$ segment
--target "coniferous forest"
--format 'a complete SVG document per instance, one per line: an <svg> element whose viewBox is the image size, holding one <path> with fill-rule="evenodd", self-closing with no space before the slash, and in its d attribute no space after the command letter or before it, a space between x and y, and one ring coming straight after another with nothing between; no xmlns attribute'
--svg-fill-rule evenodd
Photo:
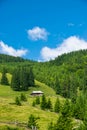
<svg viewBox="0 0 87 130"><path fill-rule="evenodd" d="M0 71L2 75L0 83L3 85L9 85L12 90L15 91L22 91L20 92L28 91L31 87L35 87L35 80L36 80L47 85L55 91L56 95L59 95L64 98L64 102L62 104L59 98L58 97L54 103L53 103L50 98L46 98L44 94L40 99L38 98L34 100L32 105L34 108L37 104L40 109L44 111L49 110L50 112L54 112L59 115L57 120L56 121L52 121L48 124L48 128L45 129L50 130L87 130L87 50L80 50L80 51L68 53L69 54L64 54L58 57L54 60L52 60L48 62L38 62L30 60L19 58L21 57L14 57L0 54ZM38 126L37 128L39 129L39 127L36 122L38 119L34 115L30 115L28 123L29 128L33 129L32 128L31 126L33 122L33 125ZM12 75L10 84L9 82L6 75L8 72ZM79 125L75 126L73 125L74 120L79 121L80 121ZM16 98L16 101L18 101L18 98Z"/></svg>

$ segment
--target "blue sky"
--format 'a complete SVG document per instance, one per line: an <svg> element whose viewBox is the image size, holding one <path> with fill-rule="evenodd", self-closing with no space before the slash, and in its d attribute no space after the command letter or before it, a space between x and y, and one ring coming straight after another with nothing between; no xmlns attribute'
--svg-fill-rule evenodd
<svg viewBox="0 0 87 130"><path fill-rule="evenodd" d="M46 61L54 58L61 54L82 49L87 49L87 0L0 0L0 53L8 54L11 55L15 56L19 56L30 59L40 61Z"/></svg>

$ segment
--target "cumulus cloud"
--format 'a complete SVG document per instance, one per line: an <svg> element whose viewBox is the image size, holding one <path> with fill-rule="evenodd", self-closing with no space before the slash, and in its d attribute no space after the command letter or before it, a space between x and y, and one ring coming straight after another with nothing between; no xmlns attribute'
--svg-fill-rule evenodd
<svg viewBox="0 0 87 130"><path fill-rule="evenodd" d="M49 61L51 59L55 59L56 57L65 53L68 53L74 51L80 50L87 49L87 41L84 40L79 38L80 37L72 36L66 39L58 46L56 47L58 48L55 48L43 47L41 51L41 56L44 61Z"/></svg>
<svg viewBox="0 0 87 130"><path fill-rule="evenodd" d="M10 46L9 46L2 41L0 41L0 53L5 54L11 55L16 57L19 56L19 57L24 56L27 52L27 50L25 49L17 49L17 50Z"/></svg>
<svg viewBox="0 0 87 130"><path fill-rule="evenodd" d="M47 38L49 34L46 30L45 28L35 27L34 28L27 31L29 39L34 40L32 41L43 40L47 40Z"/></svg>

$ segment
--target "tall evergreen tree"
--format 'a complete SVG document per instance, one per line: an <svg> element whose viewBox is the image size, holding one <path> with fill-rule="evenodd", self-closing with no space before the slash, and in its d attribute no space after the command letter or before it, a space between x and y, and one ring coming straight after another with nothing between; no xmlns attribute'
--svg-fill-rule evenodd
<svg viewBox="0 0 87 130"><path fill-rule="evenodd" d="M29 73L28 82L29 86L34 86L35 84L34 80L34 76L32 68L31 67Z"/></svg>
<svg viewBox="0 0 87 130"><path fill-rule="evenodd" d="M41 97L37 96L35 102L37 105L40 104L40 98Z"/></svg>
<svg viewBox="0 0 87 130"><path fill-rule="evenodd" d="M58 77L56 77L55 82L55 86L56 94L61 94L61 88Z"/></svg>
<svg viewBox="0 0 87 130"><path fill-rule="evenodd" d="M54 127L53 122L50 122L48 126L48 130L55 130Z"/></svg>
<svg viewBox="0 0 87 130"><path fill-rule="evenodd" d="M59 114L61 106L60 103L59 98L57 98L55 103L54 110L57 114L58 112Z"/></svg>
<svg viewBox="0 0 87 130"><path fill-rule="evenodd" d="M15 69L12 76L11 84L11 88L16 91L20 91L20 79L19 72L20 74L19 69Z"/></svg>
<svg viewBox="0 0 87 130"><path fill-rule="evenodd" d="M59 117L57 122L54 126L54 130L72 130L72 122L71 118L65 116L61 114Z"/></svg>
<svg viewBox="0 0 87 130"><path fill-rule="evenodd" d="M21 93L20 98L21 101L27 101L27 98L25 94L23 93Z"/></svg>
<svg viewBox="0 0 87 130"><path fill-rule="evenodd" d="M84 92L87 91L87 67L85 67L84 72L84 83L83 88Z"/></svg>
<svg viewBox="0 0 87 130"><path fill-rule="evenodd" d="M45 95L42 95L41 105L40 103L40 105L42 110L45 110L47 106L47 101Z"/></svg>
<svg viewBox="0 0 87 130"><path fill-rule="evenodd" d="M21 106L22 105L19 98L17 96L15 99L15 104Z"/></svg>
<svg viewBox="0 0 87 130"><path fill-rule="evenodd" d="M38 117L37 119L32 113L29 117L28 123L28 127L32 129L32 130L36 130L38 127L37 121Z"/></svg>
<svg viewBox="0 0 87 130"><path fill-rule="evenodd" d="M68 99L66 99L64 104L61 110L62 115L67 117L71 117L72 113L71 112L71 104Z"/></svg>
<svg viewBox="0 0 87 130"><path fill-rule="evenodd" d="M50 99L50 97L47 102L47 104L46 108L52 111L52 103Z"/></svg>
<svg viewBox="0 0 87 130"><path fill-rule="evenodd" d="M29 86L28 81L28 72L26 68L22 67L20 70L20 80L21 90L23 90L27 91Z"/></svg>
<svg viewBox="0 0 87 130"><path fill-rule="evenodd" d="M13 90L17 91L22 90L27 91L29 87L30 86L34 86L34 78L32 70L30 68L30 72L25 68L27 67L20 67L22 68L18 68L14 70L11 82L11 86L13 89Z"/></svg>
<svg viewBox="0 0 87 130"><path fill-rule="evenodd" d="M71 130L72 128L72 122L70 110L70 104L68 100L67 98L64 104L62 109L61 114L59 117L57 122L54 127L55 129L56 130Z"/></svg>
<svg viewBox="0 0 87 130"><path fill-rule="evenodd" d="M86 103L87 105L85 95L81 94L77 97L76 102L74 105L74 107L73 116L78 119L84 120L84 116L86 113Z"/></svg>
<svg viewBox="0 0 87 130"><path fill-rule="evenodd" d="M64 96L66 98L70 98L70 79L69 74L65 73L63 80L62 88L61 92L63 97Z"/></svg>
<svg viewBox="0 0 87 130"><path fill-rule="evenodd" d="M4 67L3 70L1 80L1 84L4 85L9 85L9 84L6 74L6 69Z"/></svg>

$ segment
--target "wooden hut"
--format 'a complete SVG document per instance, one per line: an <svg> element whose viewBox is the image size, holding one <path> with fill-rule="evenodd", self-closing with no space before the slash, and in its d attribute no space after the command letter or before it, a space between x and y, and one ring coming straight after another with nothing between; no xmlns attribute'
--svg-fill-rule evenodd
<svg viewBox="0 0 87 130"><path fill-rule="evenodd" d="M42 96L44 93L41 91L32 91L31 95L34 96Z"/></svg>

